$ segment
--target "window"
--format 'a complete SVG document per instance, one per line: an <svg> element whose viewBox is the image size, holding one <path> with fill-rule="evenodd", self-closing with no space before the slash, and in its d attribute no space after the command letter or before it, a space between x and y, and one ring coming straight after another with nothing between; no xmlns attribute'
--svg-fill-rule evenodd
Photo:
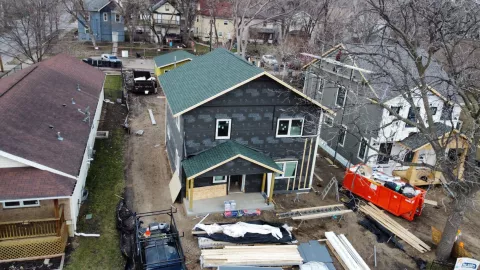
<svg viewBox="0 0 480 270"><path fill-rule="evenodd" d="M214 176L213 178L213 182L214 184L217 183L226 183L227 181L227 176Z"/></svg>
<svg viewBox="0 0 480 270"><path fill-rule="evenodd" d="M437 107L430 107L430 111L432 116L436 115L437 111Z"/></svg>
<svg viewBox="0 0 480 270"><path fill-rule="evenodd" d="M224 22L224 25L228 25L228 20L224 20L223 24Z"/></svg>
<svg viewBox="0 0 480 270"><path fill-rule="evenodd" d="M304 119L278 119L277 126L277 134L276 132L277 137L299 137L302 135Z"/></svg>
<svg viewBox="0 0 480 270"><path fill-rule="evenodd" d="M84 18L85 16L85 21L90 21L90 15L89 14L85 14Z"/></svg>
<svg viewBox="0 0 480 270"><path fill-rule="evenodd" d="M276 173L275 176L278 179L288 179L292 182L295 178L297 169L298 161L280 161L275 163L282 169L282 174Z"/></svg>
<svg viewBox="0 0 480 270"><path fill-rule="evenodd" d="M451 120L453 110L453 106L447 103L444 103L442 110L440 119L443 120Z"/></svg>
<svg viewBox="0 0 480 270"><path fill-rule="evenodd" d="M342 86L340 86L337 91L336 102L336 106L340 107L344 107L346 99L346 88Z"/></svg>
<svg viewBox="0 0 480 270"><path fill-rule="evenodd" d="M402 106L391 106L391 110L398 115L400 113L401 107ZM389 114L390 115L394 115L391 111Z"/></svg>
<svg viewBox="0 0 480 270"><path fill-rule="evenodd" d="M325 124L330 127L333 127L334 118L330 116L326 115L324 115L324 124Z"/></svg>
<svg viewBox="0 0 480 270"><path fill-rule="evenodd" d="M407 118L409 120L416 123L417 121L415 113L414 107L410 107L409 110ZM406 123L405 126L408 127L413 127L415 126ZM420 111L420 107L415 107L416 111L418 112Z"/></svg>
<svg viewBox="0 0 480 270"><path fill-rule="evenodd" d="M33 207L40 206L40 202L37 200L25 200L21 201L17 201L3 202L3 208L14 208L29 207Z"/></svg>
<svg viewBox="0 0 480 270"><path fill-rule="evenodd" d="M220 30L218 33L219 38L220 36L221 38L223 34Z"/></svg>
<svg viewBox="0 0 480 270"><path fill-rule="evenodd" d="M85 33L88 34L90 33L90 29L89 28L85 28Z"/></svg>
<svg viewBox="0 0 480 270"><path fill-rule="evenodd" d="M463 125L463 121L457 121L457 123L455 129L459 131L461 131L462 125Z"/></svg>
<svg viewBox="0 0 480 270"><path fill-rule="evenodd" d="M389 158L388 156L384 156L386 155L390 155L393 144L394 143L381 143L379 149L379 153L386 154L384 155L379 155L378 155L377 159L377 163L380 164L388 164L389 160Z"/></svg>
<svg viewBox="0 0 480 270"><path fill-rule="evenodd" d="M120 15L119 14L115 14L115 22L120 22Z"/></svg>
<svg viewBox="0 0 480 270"><path fill-rule="evenodd" d="M216 130L215 139L230 139L231 127L231 119L217 119L216 122Z"/></svg>
<svg viewBox="0 0 480 270"><path fill-rule="evenodd" d="M167 4L165 7L165 11L169 11L170 9L170 8Z"/></svg>
<svg viewBox="0 0 480 270"><path fill-rule="evenodd" d="M357 155L360 160L365 161L365 157L367 153L367 139L363 138L360 143L359 148L358 154Z"/></svg>
<svg viewBox="0 0 480 270"><path fill-rule="evenodd" d="M460 158L463 153L464 150L460 148L456 149L454 148L452 148L448 150L447 156L449 161L452 162L456 162L461 159Z"/></svg>
<svg viewBox="0 0 480 270"><path fill-rule="evenodd" d="M169 72L169 70L164 70L164 74L165 73Z"/></svg>
<svg viewBox="0 0 480 270"><path fill-rule="evenodd" d="M341 125L343 126L339 129L338 134L338 141L337 141L339 145L343 147L345 142L347 127L345 125Z"/></svg>
<svg viewBox="0 0 480 270"><path fill-rule="evenodd" d="M108 21L108 13L103 13L103 19L104 21Z"/></svg>
<svg viewBox="0 0 480 270"><path fill-rule="evenodd" d="M413 161L414 153L413 151L409 151L404 157L404 162L411 162Z"/></svg>

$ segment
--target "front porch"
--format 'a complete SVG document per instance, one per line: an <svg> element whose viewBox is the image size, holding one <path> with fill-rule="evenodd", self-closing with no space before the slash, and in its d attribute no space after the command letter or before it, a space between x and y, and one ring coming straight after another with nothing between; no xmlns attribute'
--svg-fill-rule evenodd
<svg viewBox="0 0 480 270"><path fill-rule="evenodd" d="M230 195L206 199L194 200L194 203L190 209L190 203L188 198L184 198L184 206L188 216L204 215L208 213L224 213L224 201L231 200L235 200L237 210L253 210L257 209L264 210L274 210L274 206L273 203L267 204L266 199L261 193L231 193Z"/></svg>
<svg viewBox="0 0 480 270"><path fill-rule="evenodd" d="M64 205L58 205L58 200L55 200L53 210L50 218L32 219L27 219L26 217L22 220L0 222L0 262L4 262L29 259L34 258L48 258L60 256L64 253L65 248L68 237L68 229L65 220L64 209Z"/></svg>

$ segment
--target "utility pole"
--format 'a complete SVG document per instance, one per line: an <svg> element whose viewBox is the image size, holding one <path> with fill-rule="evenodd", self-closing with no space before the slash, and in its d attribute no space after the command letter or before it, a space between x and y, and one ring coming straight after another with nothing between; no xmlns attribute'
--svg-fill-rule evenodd
<svg viewBox="0 0 480 270"><path fill-rule="evenodd" d="M212 33L213 19L210 19L210 31L209 36L210 38L209 51L212 51Z"/></svg>

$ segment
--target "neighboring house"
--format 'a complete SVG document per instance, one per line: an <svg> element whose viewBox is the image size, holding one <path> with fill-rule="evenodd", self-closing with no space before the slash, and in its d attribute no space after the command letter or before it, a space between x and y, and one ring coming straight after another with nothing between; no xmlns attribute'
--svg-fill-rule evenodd
<svg viewBox="0 0 480 270"><path fill-rule="evenodd" d="M103 87L105 75L99 70L71 56L61 54L33 65L0 80L0 121L2 125L0 132L0 260L11 260L28 257L36 257L63 254L68 235L73 236L76 226L90 162L93 158L93 149L104 97Z"/></svg>
<svg viewBox="0 0 480 270"><path fill-rule="evenodd" d="M163 75L158 78L167 100L166 111L166 146L171 168L175 172L172 181L180 181L176 184L184 199L188 214L193 214L205 211L203 207L213 204L221 206L225 200L236 198L237 207L241 209L249 202L253 210L265 205L265 197L271 202L273 193L308 191L311 187L317 147L317 133L322 107L319 103L308 98L302 93L270 74L238 57L225 49L217 49ZM177 198L178 193L174 193L173 199ZM254 201L260 204L252 206Z"/></svg>
<svg viewBox="0 0 480 270"><path fill-rule="evenodd" d="M199 39L203 42L210 42L210 31L212 31L212 42L215 42L216 38L215 33L215 27L217 32L219 41L220 42L224 43L234 38L235 33L231 2L223 0L216 2L212 2L214 6L213 6L206 0L199 0L197 4L197 14L194 23L194 28L193 32L195 37Z"/></svg>
<svg viewBox="0 0 480 270"><path fill-rule="evenodd" d="M154 70L156 77L167 72L182 65L187 63L195 58L195 55L183 50L178 50L166 54L154 57L154 61L155 65Z"/></svg>
<svg viewBox="0 0 480 270"><path fill-rule="evenodd" d="M182 19L179 11L168 1L164 0L161 0L151 7L152 13L151 19L156 32L165 38L165 42L169 43L170 39L176 39L180 37L180 27ZM152 30L151 35L152 40L154 40L158 43L157 37L155 35Z"/></svg>
<svg viewBox="0 0 480 270"><path fill-rule="evenodd" d="M85 3L85 9L89 12L89 16L86 18L78 18L90 26L89 29L85 28L83 24L79 21L78 24L78 39L81 41L85 41L90 40L89 30L94 34L96 41L119 42L125 42L124 23L124 19L118 11L117 1L111 0L88 0L83 3Z"/></svg>
<svg viewBox="0 0 480 270"><path fill-rule="evenodd" d="M350 164L365 163L387 173L402 176L414 184L420 185L438 181L439 174L423 167L416 167L414 174L409 167L403 167L398 163L384 156L377 155L378 151L406 161L418 161L433 165L436 160L435 154L418 133L418 129L401 121L394 121L389 111L369 102L368 98L378 99L409 120L415 121L414 108L401 96L402 90L395 87L403 88L407 79L414 96L415 86L391 61L378 57L371 59L364 55L382 52L380 47L376 45L339 45L324 54L324 60L315 60L306 66L307 71L303 92L336 112L336 117L324 116L321 128L321 139L320 146L346 167ZM450 96L448 86L439 82L449 78L436 61L432 61L426 75L426 80L433 92L428 97L434 120L437 124L438 138L461 124L459 120L461 109L456 103L453 107L444 96ZM391 53L390 57L401 57L409 67L414 65L407 54L399 47L384 45L385 55ZM456 146L449 143L446 155L452 155L453 151L461 153L463 159L466 152L460 149L467 147L462 138ZM425 109L419 97L415 102L421 114L425 116ZM363 140L359 139L353 134L362 134ZM385 74L392 74L393 80ZM373 149L367 147L367 143L373 146Z"/></svg>

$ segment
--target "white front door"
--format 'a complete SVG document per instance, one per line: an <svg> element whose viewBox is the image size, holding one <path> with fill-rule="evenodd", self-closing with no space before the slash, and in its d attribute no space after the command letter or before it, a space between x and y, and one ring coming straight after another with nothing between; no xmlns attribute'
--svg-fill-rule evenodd
<svg viewBox="0 0 480 270"><path fill-rule="evenodd" d="M232 175L228 176L228 192L231 193L239 193L244 192L245 188L245 175Z"/></svg>

